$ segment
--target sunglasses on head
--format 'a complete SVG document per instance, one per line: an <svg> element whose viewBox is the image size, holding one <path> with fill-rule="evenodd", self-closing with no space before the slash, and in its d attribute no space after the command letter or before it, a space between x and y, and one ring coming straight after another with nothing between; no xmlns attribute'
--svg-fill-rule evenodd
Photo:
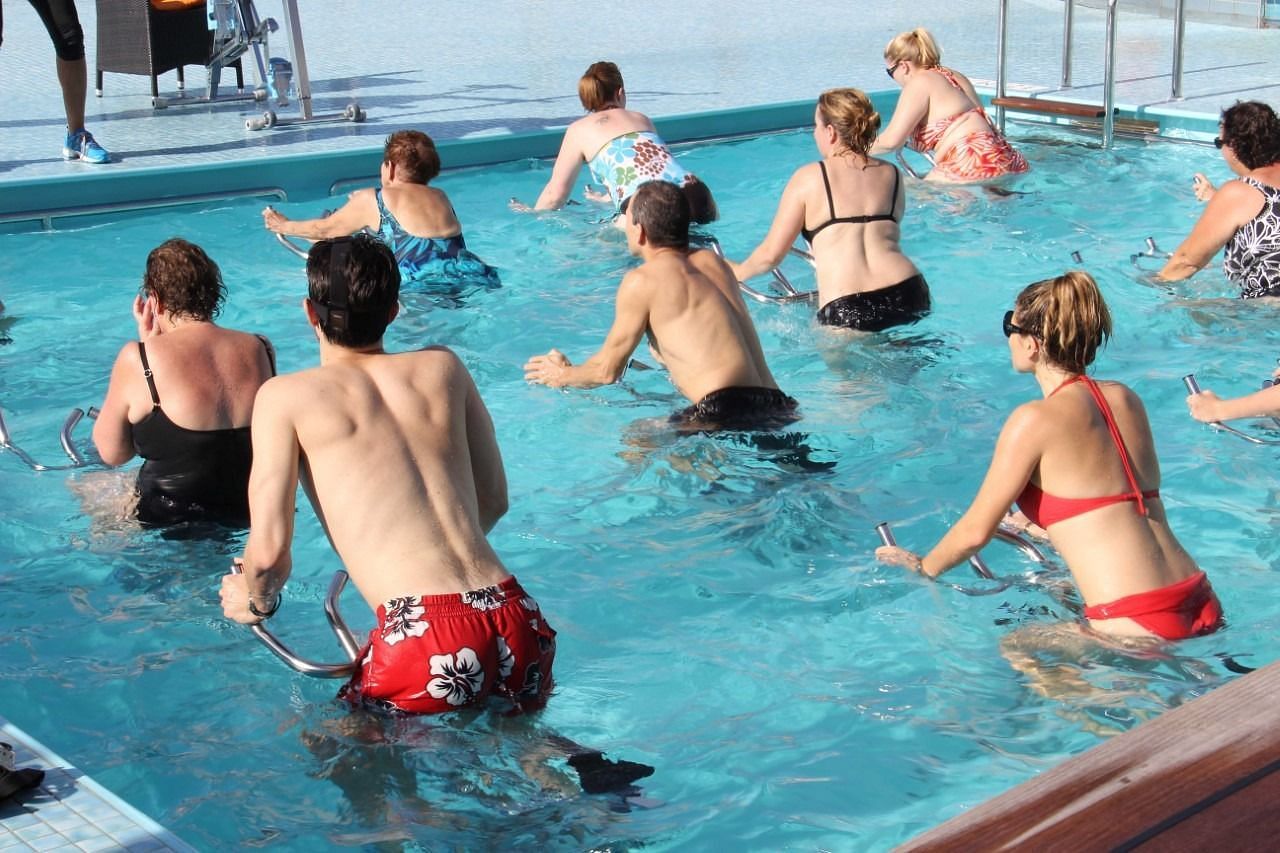
<svg viewBox="0 0 1280 853"><path fill-rule="evenodd" d="M331 241L329 265L330 278L328 298L324 304L313 304L313 308L327 332L338 335L345 334L349 318L349 294L348 283L345 271L352 241L351 237L343 237Z"/></svg>
<svg viewBox="0 0 1280 853"><path fill-rule="evenodd" d="M903 60L898 60L892 65L886 68L886 73L891 80L895 79L894 76L898 67L899 67Z"/></svg>
<svg viewBox="0 0 1280 853"><path fill-rule="evenodd" d="M1002 325L1003 332L1006 337L1010 337L1015 333L1024 335L1034 337L1035 333L1028 329L1019 326L1013 323L1014 311L1009 309L1004 315Z"/></svg>

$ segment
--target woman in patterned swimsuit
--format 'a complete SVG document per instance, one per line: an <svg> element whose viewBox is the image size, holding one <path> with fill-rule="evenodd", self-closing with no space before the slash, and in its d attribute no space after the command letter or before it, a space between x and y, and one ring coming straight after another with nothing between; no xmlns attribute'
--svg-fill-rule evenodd
<svg viewBox="0 0 1280 853"><path fill-rule="evenodd" d="M885 50L886 71L903 89L889 125L879 136L870 154L895 153L905 145L922 152L933 152L935 164L926 179L937 182L964 183L984 181L1029 170L1027 162L991 124L970 81L962 75L940 65L940 49L926 29L918 28L894 37Z"/></svg>
<svg viewBox="0 0 1280 853"><path fill-rule="evenodd" d="M404 284L444 285L452 289L469 286L492 288L500 286L499 273L466 248L460 222L445 192L428 184L440 173L441 161L433 141L427 134L414 130L395 131L387 138L380 173L380 188L361 189L351 194L346 204L326 217L308 220L291 220L269 206L263 212L265 227L272 232L315 240L339 238L367 229L384 242L394 253Z"/></svg>
<svg viewBox="0 0 1280 853"><path fill-rule="evenodd" d="M1189 236L1181 243L1158 276L1163 280L1184 280L1208 264L1220 248L1226 247L1223 266L1227 278L1241 287L1241 298L1280 296L1280 120L1270 106L1258 101L1236 103L1221 114L1220 135L1215 141L1230 169L1241 177L1216 188L1201 174L1195 174L1194 185L1197 198L1208 203Z"/></svg>
<svg viewBox="0 0 1280 853"><path fill-rule="evenodd" d="M559 209L567 202L582 166L587 163L594 180L606 188L606 194L587 192L588 199L612 203L615 214L625 212L628 201L640 184L653 180L662 180L681 187L690 204L693 222L705 224L719 218L716 205L707 186L679 165L647 116L627 109L623 79L615 63L601 61L590 66L579 82L579 97L588 114L568 127L550 179L534 206L538 210Z"/></svg>

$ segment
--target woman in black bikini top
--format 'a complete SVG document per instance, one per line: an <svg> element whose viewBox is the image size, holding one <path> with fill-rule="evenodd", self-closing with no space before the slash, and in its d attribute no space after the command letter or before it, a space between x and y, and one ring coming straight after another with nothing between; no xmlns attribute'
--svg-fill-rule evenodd
<svg viewBox="0 0 1280 853"><path fill-rule="evenodd" d="M864 331L876 331L919 320L931 307L927 284L917 268L900 250L898 226L906 203L897 167L868 156L881 121L866 95L858 89L826 90L816 104L814 138L822 159L797 170L787 184L768 234L745 261L731 265L740 282L775 269L791 248L797 236L803 236L810 246L817 270L820 309L817 318L820 324ZM869 212L851 213L860 208Z"/></svg>

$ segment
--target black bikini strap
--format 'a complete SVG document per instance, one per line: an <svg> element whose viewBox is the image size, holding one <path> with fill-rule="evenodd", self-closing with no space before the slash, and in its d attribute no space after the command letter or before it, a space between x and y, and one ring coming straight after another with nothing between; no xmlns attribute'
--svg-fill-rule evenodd
<svg viewBox="0 0 1280 853"><path fill-rule="evenodd" d="M277 375L277 369L274 351L268 339L264 335L258 334L254 335L261 341L269 361L271 374L273 377Z"/></svg>
<svg viewBox="0 0 1280 853"><path fill-rule="evenodd" d="M836 219L834 208L832 192L827 171L825 165L825 161L819 161L820 168L828 202L829 212L829 219Z"/></svg>
<svg viewBox="0 0 1280 853"><path fill-rule="evenodd" d="M143 374L147 383L153 403L153 408L160 408L160 401L156 387L153 378L153 373L149 365L145 350L145 346L142 341L138 341L138 349L142 365L144 369Z"/></svg>
<svg viewBox="0 0 1280 853"><path fill-rule="evenodd" d="M888 216L891 221L898 222L894 216L896 209L896 203L900 185L900 172L896 166L890 163L890 167L894 170L894 182L890 209Z"/></svg>

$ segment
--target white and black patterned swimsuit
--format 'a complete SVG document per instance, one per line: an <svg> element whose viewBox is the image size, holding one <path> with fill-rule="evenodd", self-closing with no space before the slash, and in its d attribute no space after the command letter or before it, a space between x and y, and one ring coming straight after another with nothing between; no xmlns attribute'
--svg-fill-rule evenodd
<svg viewBox="0 0 1280 853"><path fill-rule="evenodd" d="M1242 298L1253 298L1265 296L1280 296L1280 188L1269 186L1247 175L1239 180L1263 193L1265 201L1263 208L1255 217L1238 228L1226 245L1223 266L1226 277L1240 285Z"/></svg>

